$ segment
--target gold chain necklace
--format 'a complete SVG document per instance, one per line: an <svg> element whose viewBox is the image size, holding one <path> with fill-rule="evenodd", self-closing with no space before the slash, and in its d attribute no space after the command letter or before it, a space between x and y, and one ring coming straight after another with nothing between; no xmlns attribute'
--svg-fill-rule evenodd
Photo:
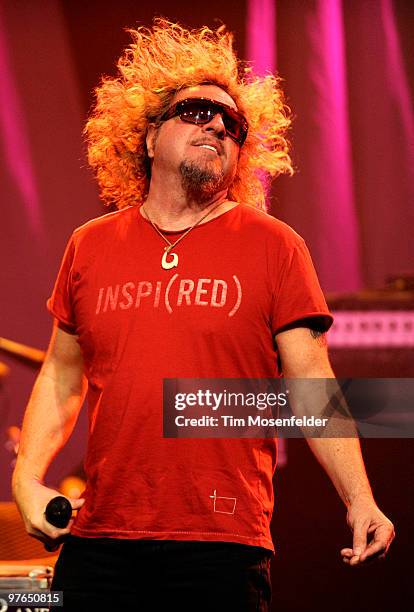
<svg viewBox="0 0 414 612"><path fill-rule="evenodd" d="M142 204L142 208L148 220L156 231L162 238L168 245L164 248L164 251L161 262L162 269L168 270L178 266L178 257L177 253L173 253L171 252L181 240L182 240L197 226L224 202L222 202L214 207L205 214L195 223L191 227L185 231L183 235L178 238L173 244L168 239L151 219ZM167 257L170 253L172 257L168 262Z"/></svg>

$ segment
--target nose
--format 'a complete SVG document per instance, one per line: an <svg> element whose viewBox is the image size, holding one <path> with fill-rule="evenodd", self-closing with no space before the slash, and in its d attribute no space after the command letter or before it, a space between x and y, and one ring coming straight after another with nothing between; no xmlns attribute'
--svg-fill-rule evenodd
<svg viewBox="0 0 414 612"><path fill-rule="evenodd" d="M214 132L219 139L224 139L226 133L226 129L224 125L222 115L218 112L208 123L202 125L203 131L208 132Z"/></svg>

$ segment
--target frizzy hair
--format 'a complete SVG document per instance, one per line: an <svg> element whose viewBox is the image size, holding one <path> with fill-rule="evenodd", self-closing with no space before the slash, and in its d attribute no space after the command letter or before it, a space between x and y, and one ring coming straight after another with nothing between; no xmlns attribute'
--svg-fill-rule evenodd
<svg viewBox="0 0 414 612"><path fill-rule="evenodd" d="M134 41L118 60L118 77L104 77L99 87L95 90L96 100L85 128L85 134L88 147L88 160L97 177L103 201L121 208L142 203L147 196L150 179L150 167L145 144L147 129L150 122L156 122L170 105L175 93L183 88L207 83L219 85L231 96L248 121L249 129L246 141L241 148L236 176L229 188L228 198L265 210L265 189L260 178L265 173L272 178L284 173L293 174L288 142L285 136L291 122L289 107L285 104L279 77L269 74L264 77L253 76L250 68L241 66L233 49L233 36L223 25L212 31L207 27L189 30L162 17L155 19L152 28L142 27L129 31Z"/></svg>

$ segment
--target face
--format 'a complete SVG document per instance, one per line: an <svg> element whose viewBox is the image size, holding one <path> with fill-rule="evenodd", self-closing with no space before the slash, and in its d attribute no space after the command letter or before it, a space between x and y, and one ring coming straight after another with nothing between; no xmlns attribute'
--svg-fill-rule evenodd
<svg viewBox="0 0 414 612"><path fill-rule="evenodd" d="M158 130L153 125L149 127L147 138L147 146L148 154L153 163L152 171L163 173L170 172L177 173L181 178L181 182L185 191L200 200L207 199L220 191L227 189L233 180L237 168L240 146L227 135L221 115L217 114L209 123L197 125L184 122L178 117L174 117L162 123ZM205 97L228 105L237 110L237 106L231 97L220 87L213 85L201 85L193 87L186 88L176 93L170 105L180 100L192 97Z"/></svg>

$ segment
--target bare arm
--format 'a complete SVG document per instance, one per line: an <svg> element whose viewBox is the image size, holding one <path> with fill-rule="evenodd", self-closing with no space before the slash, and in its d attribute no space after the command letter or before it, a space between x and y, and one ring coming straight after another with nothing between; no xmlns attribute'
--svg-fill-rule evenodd
<svg viewBox="0 0 414 612"><path fill-rule="evenodd" d="M71 522L66 529L57 529L46 521L43 514L48 501L59 493L43 485L43 480L50 463L66 442L72 432L85 396L87 385L83 370L83 360L76 336L64 332L55 323L50 343L44 363L36 381L25 413L17 461L12 480L13 493L29 534L44 541L60 537L70 532ZM70 500L75 509L82 505L83 500Z"/></svg>
<svg viewBox="0 0 414 612"><path fill-rule="evenodd" d="M353 531L353 549L345 548L341 552L344 561L353 565L375 556L385 556L394 536L393 524L378 508L373 497L364 464L358 438L306 438L310 448L329 476L348 510L348 523ZM281 360L283 372L286 378L335 378L329 362L325 336L306 328L297 327L277 334L276 339ZM373 534L373 538L367 547L367 534Z"/></svg>

